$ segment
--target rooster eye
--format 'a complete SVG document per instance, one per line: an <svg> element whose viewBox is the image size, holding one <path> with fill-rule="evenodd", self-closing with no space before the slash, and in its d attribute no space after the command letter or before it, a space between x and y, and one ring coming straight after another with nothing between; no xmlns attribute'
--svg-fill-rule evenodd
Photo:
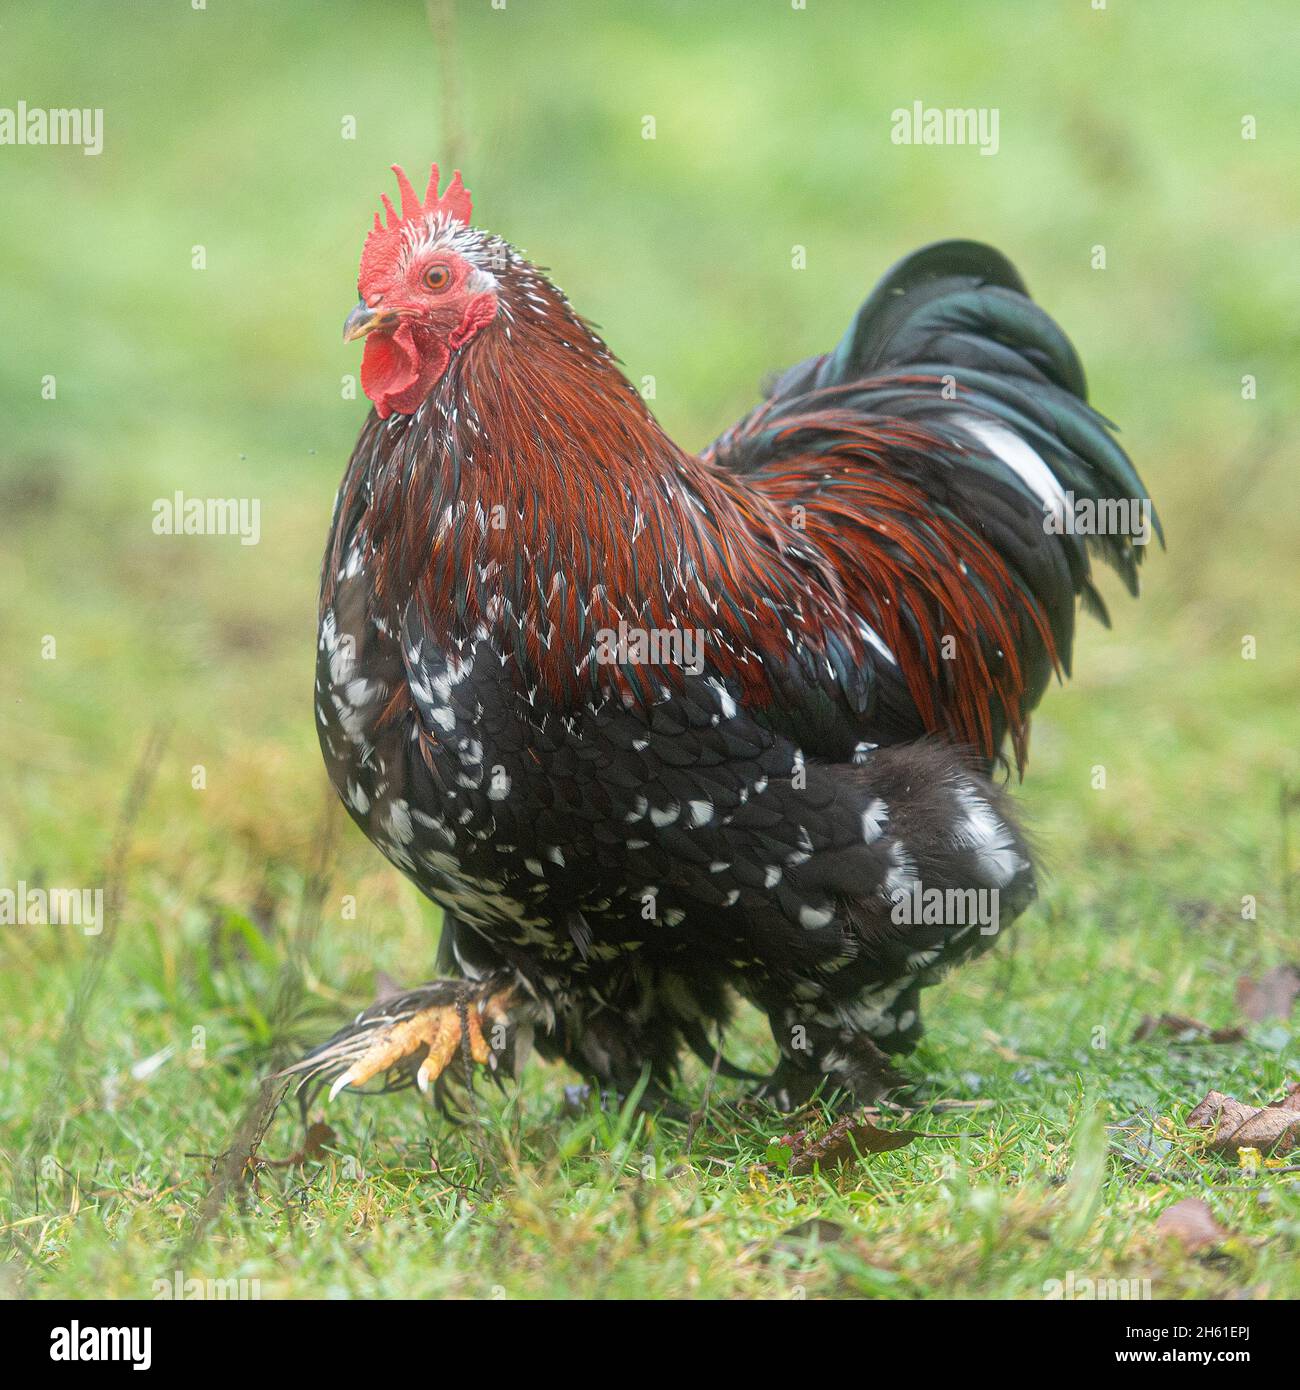
<svg viewBox="0 0 1300 1390"><path fill-rule="evenodd" d="M444 289L451 280L451 270L446 264L435 264L426 269L423 275L423 282L430 289L435 291Z"/></svg>

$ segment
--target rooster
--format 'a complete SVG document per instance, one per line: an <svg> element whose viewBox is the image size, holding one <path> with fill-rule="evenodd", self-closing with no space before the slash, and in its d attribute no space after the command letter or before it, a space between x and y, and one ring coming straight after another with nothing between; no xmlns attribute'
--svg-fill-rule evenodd
<svg viewBox="0 0 1300 1390"><path fill-rule="evenodd" d="M835 347L776 376L758 407L698 456L671 440L601 339L543 272L499 237L475 227L459 171L441 194L436 164L422 198L397 165L400 210L386 196L365 243L345 340L365 339L360 382L373 405L338 492L321 584L315 711L328 774L352 817L383 854L444 910L438 980L375 1005L288 1071L337 1092L371 1080L436 1090L477 1065L511 1075L529 1047L569 1063L603 1091L663 1099L686 1047L722 1066L721 1032L738 998L766 1014L780 1058L759 1092L788 1107L825 1087L868 1101L898 1080L888 1059L916 1045L921 990L995 939L1036 896L1032 854L996 774L1025 764L1030 714L1054 673L1068 673L1077 603L1106 620L1089 561L1109 562L1134 595L1146 529L1111 526L1085 536L1079 515L1151 516L1144 484L1088 398L1074 348L997 250L964 240L919 249L886 274Z"/></svg>

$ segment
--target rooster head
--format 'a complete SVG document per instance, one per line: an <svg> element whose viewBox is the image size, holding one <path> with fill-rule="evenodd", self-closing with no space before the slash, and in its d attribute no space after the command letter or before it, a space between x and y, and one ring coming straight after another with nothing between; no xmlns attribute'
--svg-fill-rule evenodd
<svg viewBox="0 0 1300 1390"><path fill-rule="evenodd" d="M381 417L414 412L447 369L454 353L463 349L498 313L498 282L488 267L487 240L470 229L471 199L456 170L444 193L439 196L439 169L435 163L422 201L402 168L394 164L401 200L400 215L386 195L381 198L388 217L385 225L377 212L362 252L358 281L359 302L344 322L344 341L366 338L361 373L362 387Z"/></svg>

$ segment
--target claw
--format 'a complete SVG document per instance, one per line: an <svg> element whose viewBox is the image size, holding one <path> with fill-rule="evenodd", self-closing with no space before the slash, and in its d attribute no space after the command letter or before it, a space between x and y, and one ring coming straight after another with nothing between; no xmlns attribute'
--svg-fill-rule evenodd
<svg viewBox="0 0 1300 1390"><path fill-rule="evenodd" d="M334 1081L329 1090L327 1099L330 1103L335 1099L339 1092L352 1084L356 1077L356 1067L350 1067Z"/></svg>
<svg viewBox="0 0 1300 1390"><path fill-rule="evenodd" d="M331 1058L346 1064L329 1087L328 1100L333 1101L342 1090L363 1084L420 1058L414 1077L421 1092L427 1094L459 1054L468 1054L469 1061L495 1069L498 1061L483 1033L483 1017L505 1021L511 996L507 990L473 1003L462 997L415 1009L404 1017L388 1015L382 1022L363 1019L284 1074L308 1072L309 1077L327 1069Z"/></svg>

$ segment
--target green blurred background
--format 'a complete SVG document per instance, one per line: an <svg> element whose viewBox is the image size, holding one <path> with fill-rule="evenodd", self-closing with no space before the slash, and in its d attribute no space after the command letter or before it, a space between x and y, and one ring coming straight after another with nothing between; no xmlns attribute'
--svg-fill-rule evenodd
<svg viewBox="0 0 1300 1390"><path fill-rule="evenodd" d="M1300 553L1295 474L1300 337L1300 114L1294 82L1300 11L1293 3L847 4L835 0L608 4L476 0L428 12L418 3L30 3L0 19L0 105L103 107L105 150L0 147L0 551L4 776L0 778L0 882L100 883L116 811L148 730L164 723L171 739L133 843L123 924L83 1067L93 1082L203 1026L222 1077L163 1069L133 1138L116 1121L65 1140L147 1160L162 1134L183 1133L201 1094L227 1115L269 1041L267 992L323 835L333 835L317 983L330 1003L364 998L376 965L406 980L431 973L432 914L330 806L309 712L316 577L334 491L365 410L340 390L360 353L339 343L361 244L393 163L461 165L480 221L536 258L603 332L635 380L654 375L659 416L681 442L698 448L749 406L766 372L832 344L881 271L928 239L971 235L1001 247L1080 348L1097 406L1115 420L1162 513L1170 550L1150 555L1140 606L1109 585L1115 629L1084 628L1072 685L1050 693L1037 720L1024 801L1054 871L1005 1028L1069 1050L1114 1003L1105 978L1141 982L1118 1012L1227 1008L1236 971L1267 966L1294 944L1282 907L1280 790L1296 770ZM23 1116L56 1084L78 1097L51 1049L94 944L63 932L0 932L3 1113ZM914 103L999 108L1000 152L891 144L891 111ZM184 494L261 498L261 542L153 534L152 500ZM958 1074L988 1021L993 975L945 987L928 1066ZM1240 895L1259 896L1260 921L1240 921ZM336 920L341 894L358 897L358 921ZM1089 786L1097 763L1109 769L1106 793Z"/></svg>

